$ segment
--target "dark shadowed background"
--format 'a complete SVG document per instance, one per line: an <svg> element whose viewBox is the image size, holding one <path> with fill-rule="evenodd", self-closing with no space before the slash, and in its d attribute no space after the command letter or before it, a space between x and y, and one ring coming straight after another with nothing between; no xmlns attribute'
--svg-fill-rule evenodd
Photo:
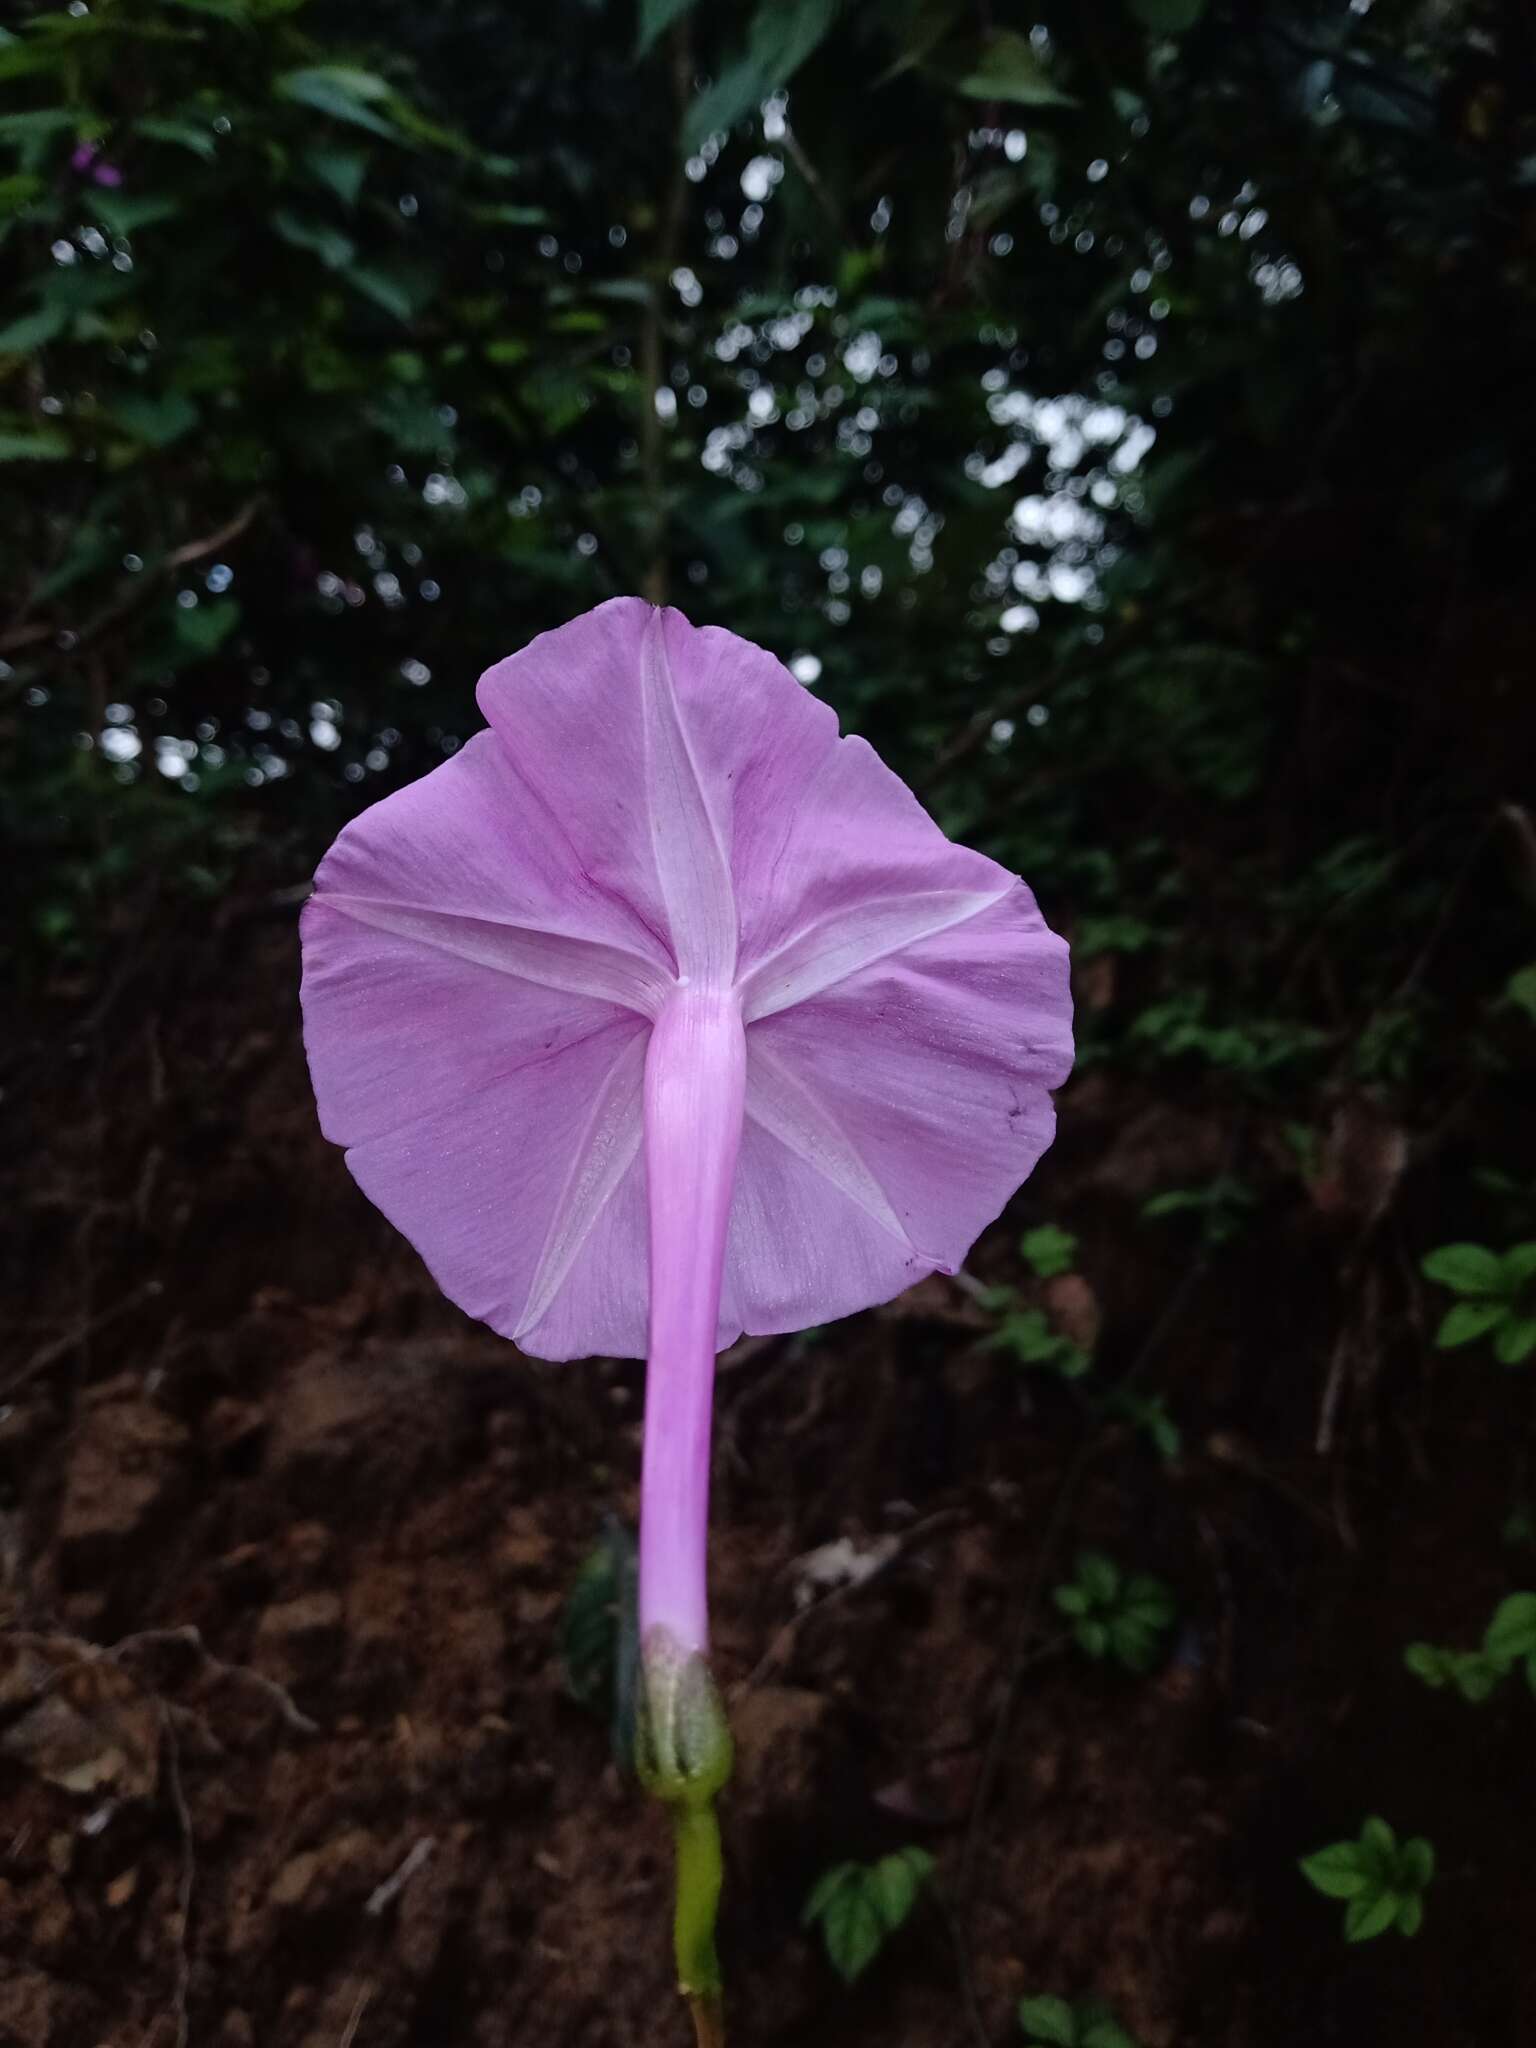
<svg viewBox="0 0 1536 2048"><path fill-rule="evenodd" d="M1054 1150L962 1274L839 1326L740 1345L721 1365L713 1568L720 1668L738 1734L723 1938L738 2043L1500 2048L1536 2037L1530 1825L1536 1726L1535 792L1536 26L1523 0L1085 0L1024 11L983 0L571 0L563 7L331 0L13 0L0 33L0 867L14 997L3 1033L4 1346L0 1348L0 2041L21 2048L651 2048L687 2035L668 1978L666 1832L624 1774L624 1599L643 1369L528 1362L448 1306L317 1134L298 1033L296 915L316 859L344 820L462 744L484 666L603 597L635 590L762 642L882 750L948 829L1024 873L1074 950L1080 1053ZM869 1870L906 1850L921 1881L904 1917Z"/></svg>

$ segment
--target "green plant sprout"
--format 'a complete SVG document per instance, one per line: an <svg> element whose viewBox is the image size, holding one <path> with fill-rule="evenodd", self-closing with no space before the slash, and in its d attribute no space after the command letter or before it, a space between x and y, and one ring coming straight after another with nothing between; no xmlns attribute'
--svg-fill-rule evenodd
<svg viewBox="0 0 1536 2048"><path fill-rule="evenodd" d="M1023 1997L1018 2006L1018 2021L1027 2041L1043 2048L1140 2048L1135 2037L1118 2024L1110 2007L1098 2000L1088 1999L1071 2002L1054 1995Z"/></svg>
<svg viewBox="0 0 1536 2048"><path fill-rule="evenodd" d="M1424 1837L1414 1837L1400 1844L1392 1827L1383 1819L1372 1816L1365 1821L1356 1840L1336 1842L1300 1860L1299 1868L1310 1884L1324 1896L1345 1901L1344 1935L1352 1943L1367 1941L1394 1928L1409 1938L1420 1930L1424 1912L1423 1896L1433 1877L1436 1863L1432 1846Z"/></svg>
<svg viewBox="0 0 1536 2048"><path fill-rule="evenodd" d="M1045 1224L1026 1232L1020 1240L1019 1248L1021 1255L1038 1278L1045 1279L1061 1276L1076 1269L1079 1240L1075 1235L1053 1224Z"/></svg>
<svg viewBox="0 0 1536 2048"><path fill-rule="evenodd" d="M800 1920L803 1927L819 1924L827 1958L845 1984L852 1984L860 1977L909 1917L934 1868L934 1858L920 1847L908 1846L869 1865L847 1860L826 1870L807 1897Z"/></svg>
<svg viewBox="0 0 1536 2048"><path fill-rule="evenodd" d="M1481 1704L1517 1666L1522 1667L1529 1688L1536 1695L1536 1592L1515 1592L1500 1602L1488 1624L1480 1650L1461 1651L1420 1641L1408 1645L1403 1654L1406 1668L1434 1690L1452 1686L1470 1703Z"/></svg>
<svg viewBox="0 0 1536 2048"><path fill-rule="evenodd" d="M1167 1190L1147 1200L1139 1212L1144 1219L1156 1220L1187 1215L1197 1222L1203 1245L1212 1250L1237 1237L1258 1198L1244 1182L1233 1176L1220 1174L1207 1183L1192 1188Z"/></svg>
<svg viewBox="0 0 1536 2048"><path fill-rule="evenodd" d="M1116 1387L1104 1398L1101 1411L1106 1418L1123 1421L1142 1435L1165 1464L1171 1464L1179 1457L1182 1449L1182 1431L1170 1414L1164 1396L1138 1393L1134 1388Z"/></svg>
<svg viewBox="0 0 1536 2048"><path fill-rule="evenodd" d="M983 1341L983 1349L1006 1351L1019 1365L1048 1371L1069 1382L1080 1380L1089 1373L1092 1361L1088 1351L1054 1330L1042 1309L1021 1307L1011 1289L995 1289L988 1305L1004 1311L998 1328Z"/></svg>
<svg viewBox="0 0 1536 2048"><path fill-rule="evenodd" d="M1425 1277L1461 1297L1447 1310L1436 1332L1435 1343L1439 1349L1457 1348L1488 1337L1498 1362L1509 1367L1522 1363L1536 1350L1536 1242L1525 1242L1500 1254L1472 1242L1443 1245L1427 1254L1420 1263Z"/></svg>
<svg viewBox="0 0 1536 2048"><path fill-rule="evenodd" d="M1100 1551L1084 1550L1077 1557L1074 1579L1053 1589L1054 1604L1071 1622L1071 1633L1079 1648L1094 1661L1112 1660L1138 1675L1150 1672L1166 1656L1169 1632L1178 1612L1174 1597L1164 1582L1148 1574L1126 1575L1117 1563Z"/></svg>

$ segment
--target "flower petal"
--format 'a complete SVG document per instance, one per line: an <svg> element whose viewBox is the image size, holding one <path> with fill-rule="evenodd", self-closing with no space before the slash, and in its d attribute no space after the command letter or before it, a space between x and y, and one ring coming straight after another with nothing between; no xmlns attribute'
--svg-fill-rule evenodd
<svg viewBox="0 0 1536 2048"><path fill-rule="evenodd" d="M856 972L833 988L753 1024L748 1031L749 1103L760 1098L759 1069L789 1073L847 1141L848 1152L832 1166L804 1141L794 1147L795 1172L764 1146L744 1145L738 1180L738 1218L728 1259L727 1294L749 1332L791 1328L885 1297L928 1269L955 1269L1046 1148L1055 1126L1049 1091L1064 1079L1071 1063L1067 947L1044 927L1027 888L1019 885L975 916ZM816 1258L816 1245L831 1229L835 1194L866 1284L883 1289L852 1301L853 1285ZM907 1265L887 1228L884 1252L867 1241L875 1220L848 1181L848 1158L879 1188L914 1251ZM767 1128L754 1111L748 1134Z"/></svg>

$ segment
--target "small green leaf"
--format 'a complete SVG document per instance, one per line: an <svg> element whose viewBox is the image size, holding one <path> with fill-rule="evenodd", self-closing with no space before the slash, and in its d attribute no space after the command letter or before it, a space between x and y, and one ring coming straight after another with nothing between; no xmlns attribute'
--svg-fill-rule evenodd
<svg viewBox="0 0 1536 2048"><path fill-rule="evenodd" d="M1359 1842L1363 1859L1369 1868L1377 1862L1384 1870L1397 1855L1397 1838L1391 1826L1381 1816L1371 1816L1364 1822L1360 1831Z"/></svg>
<svg viewBox="0 0 1536 2048"><path fill-rule="evenodd" d="M200 417L196 404L182 392L171 392L159 395L126 390L113 398L104 407L110 416L130 434L156 448L166 447L194 428Z"/></svg>
<svg viewBox="0 0 1536 2048"><path fill-rule="evenodd" d="M636 49L636 56L643 56L673 22L691 10L697 0L639 0L639 31Z"/></svg>
<svg viewBox="0 0 1536 2048"><path fill-rule="evenodd" d="M1026 1233L1020 1241L1021 1255L1040 1278L1051 1278L1074 1270L1078 1241L1076 1236L1053 1225L1042 1225Z"/></svg>
<svg viewBox="0 0 1536 2048"><path fill-rule="evenodd" d="M1398 1908L1395 1920L1396 1930L1405 1937L1411 1937L1417 1934L1422 1926L1424 1915L1424 1904L1421 1896L1416 1893L1403 1898Z"/></svg>
<svg viewBox="0 0 1536 2048"><path fill-rule="evenodd" d="M1077 1562L1077 1579L1095 1602L1107 1606L1116 1599L1120 1591L1121 1579L1119 1567L1104 1553L1093 1551L1080 1552Z"/></svg>
<svg viewBox="0 0 1536 2048"><path fill-rule="evenodd" d="M1501 999L1504 1003L1520 1009L1536 1023L1536 963L1516 971L1507 982Z"/></svg>
<svg viewBox="0 0 1536 2048"><path fill-rule="evenodd" d="M1401 1896L1393 1890L1385 1889L1370 1895L1362 1895L1351 1900L1346 1908L1344 1926L1345 1940L1355 1943L1373 1939L1389 1929L1397 1918L1404 1902Z"/></svg>
<svg viewBox="0 0 1536 2048"><path fill-rule="evenodd" d="M1017 2010L1021 2027L1036 2043L1049 2044L1049 2048L1078 2048L1077 2021L1067 2000L1051 1995L1022 1998Z"/></svg>
<svg viewBox="0 0 1536 2048"><path fill-rule="evenodd" d="M1035 106L1070 106L1078 104L1054 85L1042 60L1027 36L1009 28L995 31L970 67L956 81L956 90L967 97L987 100L994 99Z"/></svg>
<svg viewBox="0 0 1536 2048"><path fill-rule="evenodd" d="M99 221L112 233L127 236L143 228L173 217L181 211L178 201L167 196L128 196L119 191L101 190L90 194L89 205Z"/></svg>
<svg viewBox="0 0 1536 2048"><path fill-rule="evenodd" d="M1493 1351L1499 1363L1512 1366L1522 1363L1536 1350L1536 1317L1509 1316L1500 1325L1493 1337Z"/></svg>
<svg viewBox="0 0 1536 2048"><path fill-rule="evenodd" d="M1501 1260L1486 1247L1468 1243L1454 1243L1434 1249L1421 1260L1421 1270L1427 1278L1456 1292L1476 1296L1503 1295L1504 1290Z"/></svg>
<svg viewBox="0 0 1536 2048"><path fill-rule="evenodd" d="M1067 1584L1056 1588L1053 1594L1054 1603L1060 1612L1070 1616L1080 1616L1087 1613L1090 1605L1089 1595L1083 1587L1075 1584Z"/></svg>
<svg viewBox="0 0 1536 2048"><path fill-rule="evenodd" d="M829 1899L820 1916L828 1960L846 1984L856 1981L880 1952L887 1935L872 1886L861 1869L856 1878L841 1886Z"/></svg>
<svg viewBox="0 0 1536 2048"><path fill-rule="evenodd" d="M311 174L330 190L343 205L349 209L356 206L368 168L368 158L362 151L338 148L315 147L305 153L304 162Z"/></svg>
<svg viewBox="0 0 1536 2048"><path fill-rule="evenodd" d="M1432 1844L1424 1837L1413 1837L1403 1845L1399 1862L1399 1874L1419 1891L1425 1889L1433 1879L1435 1868L1435 1857Z"/></svg>
<svg viewBox="0 0 1536 2048"><path fill-rule="evenodd" d="M1365 1892L1371 1885L1370 1875L1361 1867L1359 1847L1355 1842L1338 1842L1300 1860L1299 1868L1313 1888L1330 1898L1351 1899Z"/></svg>
<svg viewBox="0 0 1536 2048"><path fill-rule="evenodd" d="M396 267L386 271L373 266L354 265L344 273L347 284L403 323L410 322L431 297L437 281L423 272Z"/></svg>
<svg viewBox="0 0 1536 2048"><path fill-rule="evenodd" d="M274 82L273 90L283 98L392 141L400 140L398 128L372 110L372 104L390 96L389 83L373 73L349 66L320 66L303 68L280 75Z"/></svg>
<svg viewBox="0 0 1536 2048"><path fill-rule="evenodd" d="M1500 1602L1486 1629L1483 1648L1488 1658L1507 1670L1536 1650L1536 1592L1515 1592Z"/></svg>
<svg viewBox="0 0 1536 2048"><path fill-rule="evenodd" d="M1421 1641L1408 1644L1403 1651L1403 1660L1407 1670L1432 1689L1441 1690L1449 1680L1450 1674L1446 1653L1434 1645Z"/></svg>
<svg viewBox="0 0 1536 2048"><path fill-rule="evenodd" d="M808 1927L824 1913L830 1900L847 1883L858 1876L859 1866L850 1860L831 1867L821 1875L805 1902L801 1915L801 1925Z"/></svg>
<svg viewBox="0 0 1536 2048"><path fill-rule="evenodd" d="M67 436L58 431L45 429L32 433L12 433L0 431L0 463L21 460L54 460L66 458L71 452L71 444Z"/></svg>
<svg viewBox="0 0 1536 2048"><path fill-rule="evenodd" d="M67 310L63 306L52 305L21 317L0 329L0 354L25 355L55 339L65 326L68 318Z"/></svg>
<svg viewBox="0 0 1536 2048"><path fill-rule="evenodd" d="M1110 1647L1110 1631L1104 1623L1092 1619L1079 1622L1074 1631L1075 1638L1080 1646L1091 1658L1098 1660L1104 1657Z"/></svg>
<svg viewBox="0 0 1536 2048"><path fill-rule="evenodd" d="M1111 2017L1105 2016L1090 2021L1081 2032L1080 2038L1081 2048L1138 2048L1138 2042Z"/></svg>
<svg viewBox="0 0 1536 2048"><path fill-rule="evenodd" d="M1448 1310L1437 1329L1434 1343L1440 1349L1457 1348L1477 1340L1508 1319L1510 1311L1503 1301L1463 1301L1455 1304Z"/></svg>
<svg viewBox="0 0 1536 2048"><path fill-rule="evenodd" d="M353 262L357 247L350 237L324 223L305 220L286 209L279 209L271 215L271 224L275 232L290 245L314 254L328 269L341 270Z"/></svg>
<svg viewBox="0 0 1536 2048"><path fill-rule="evenodd" d="M217 140L210 130L185 121L150 116L135 123L137 133L149 139L188 149L206 161L212 161L216 153Z"/></svg>
<svg viewBox="0 0 1536 2048"><path fill-rule="evenodd" d="M923 1885L933 1869L933 1859L926 1851L913 1847L883 1858L873 1866L870 1876L870 1888L887 1933L895 1932L907 1918Z"/></svg>

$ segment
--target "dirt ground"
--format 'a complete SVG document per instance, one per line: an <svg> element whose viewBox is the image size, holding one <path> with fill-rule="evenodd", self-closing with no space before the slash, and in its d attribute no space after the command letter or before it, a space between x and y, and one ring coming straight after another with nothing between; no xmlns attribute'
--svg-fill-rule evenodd
<svg viewBox="0 0 1536 2048"><path fill-rule="evenodd" d="M1218 1170L1232 1138L1216 1111L1092 1070L1066 1089L1057 1150L974 1261L983 1279L1016 1278L1018 1229L1050 1218L1080 1234L1082 1275L1049 1284L1043 1305L1073 1335L1099 1335L1099 1370L1165 1394L1184 1446L1166 1470L1129 1427L1087 1428L1079 1398L981 1345L988 1325L969 1295L946 1281L802 1342L747 1342L722 1362L712 1572L718 1664L737 1734L722 1935L736 2045L1017 2042L1021 1993L1100 1994L1146 2048L1319 2048L1332 2042L1486 2048L1536 2040L1531 1701L1512 1686L1480 1710L1423 1688L1401 1666L1407 1640L1473 1641L1494 1600L1536 1569L1499 1550L1497 1527L1526 1480L1530 1415L1518 1377L1428 1349L1409 1257L1444 1236L1433 1169L1411 1166L1387 1214L1276 1172L1255 1226L1204 1269L1184 1239L1137 1218L1148 1191ZM605 1725L572 1699L560 1648L563 1602L608 1513L634 1515L642 1369L530 1362L447 1306L317 1133L298 1036L293 903L235 900L208 930L53 994L6 1061L7 1334L0 1392L0 2042L18 2048L660 2048L689 2038L669 1977L666 1823L613 1766ZM1441 1863L1421 1936L1350 1949L1294 1862L1375 1811L1435 1841ZM1060 1647L1048 1593L1086 1542L1171 1582L1183 1616L1174 1656L1148 1680L1111 1673ZM934 1894L855 1989L839 1984L798 1914L821 1870L917 1841L939 1859ZM887 1560L867 1582L798 1606L799 1560L842 1538ZM1314 1448L1330 1379L1338 1402L1329 1455Z"/></svg>

